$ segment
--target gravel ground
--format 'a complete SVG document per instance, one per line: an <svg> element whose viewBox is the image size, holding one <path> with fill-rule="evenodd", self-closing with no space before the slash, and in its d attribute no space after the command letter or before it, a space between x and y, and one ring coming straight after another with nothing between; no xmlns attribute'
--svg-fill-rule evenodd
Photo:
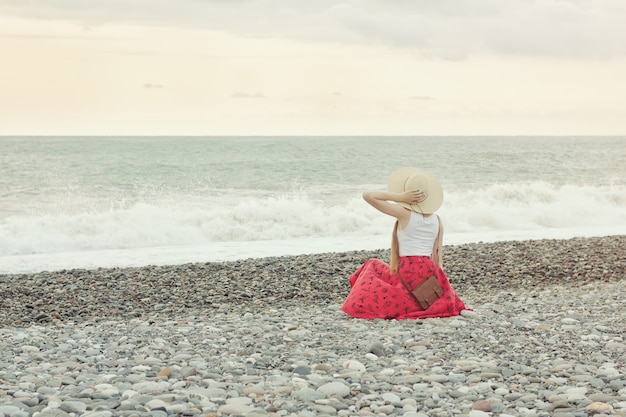
<svg viewBox="0 0 626 417"><path fill-rule="evenodd" d="M236 306L239 311L257 312L271 306L292 307L313 304L341 303L349 291L347 277L369 258L389 259L388 251L380 250L252 259L230 262L85 270L78 269L23 275L0 275L0 326L18 326L53 323L59 321L110 320L142 317L156 319L192 314L197 315L209 314L225 306ZM532 292L534 288L555 285L582 286L590 282L615 282L623 280L626 267L626 235L597 238L481 243L444 247L444 269L457 293L463 298L478 305L491 301L490 291L498 289L524 289Z"/></svg>
<svg viewBox="0 0 626 417"><path fill-rule="evenodd" d="M624 310L625 235L612 237L471 244L445 248L445 269L454 288L472 310L454 318L412 321L360 320L348 317L338 309L350 289L346 278L369 257L388 258L388 251L365 251L159 267L63 271L0 276L0 416L20 417L113 416L336 416L553 416L626 415L626 314Z"/></svg>

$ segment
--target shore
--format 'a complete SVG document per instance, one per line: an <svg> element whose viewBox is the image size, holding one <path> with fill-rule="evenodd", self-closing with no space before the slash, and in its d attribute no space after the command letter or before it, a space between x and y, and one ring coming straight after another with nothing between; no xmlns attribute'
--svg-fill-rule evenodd
<svg viewBox="0 0 626 417"><path fill-rule="evenodd" d="M0 327L13 326L43 325L70 321L74 322L116 320L139 318L162 320L189 316L210 316L215 312L236 308L240 312L255 312L270 308L296 308L342 302L349 291L347 279L362 263L371 258L389 260L389 250L375 250L249 259L237 261L87 270L77 269L29 274L0 275ZM476 306L492 301L491 290L523 290L526 294L551 285L579 288L593 282L618 282L623 280L626 267L626 236L616 236L559 240L538 240L467 244L455 246L444 246L444 269L453 287L463 299Z"/></svg>
<svg viewBox="0 0 626 417"><path fill-rule="evenodd" d="M368 258L388 259L388 250L364 251L255 259L229 262L49 272L26 275L0 275L0 417L87 415L94 417L196 415L298 416L351 415L458 416L626 415L626 359L625 310L626 235L606 237L468 244L444 247L444 268L454 289L472 310L454 318L414 321L354 320L339 310L350 289L346 278Z"/></svg>

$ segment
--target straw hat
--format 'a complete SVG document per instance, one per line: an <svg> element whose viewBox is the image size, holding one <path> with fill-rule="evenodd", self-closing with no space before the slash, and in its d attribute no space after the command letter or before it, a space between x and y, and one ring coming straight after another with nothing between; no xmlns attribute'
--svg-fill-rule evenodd
<svg viewBox="0 0 626 417"><path fill-rule="evenodd" d="M443 201L443 190L439 182L435 177L428 173L418 169L405 167L398 169L391 174L388 180L388 192L400 193L411 190L421 190L425 195L425 199L417 204L397 203L411 210L421 213L434 213L441 205Z"/></svg>

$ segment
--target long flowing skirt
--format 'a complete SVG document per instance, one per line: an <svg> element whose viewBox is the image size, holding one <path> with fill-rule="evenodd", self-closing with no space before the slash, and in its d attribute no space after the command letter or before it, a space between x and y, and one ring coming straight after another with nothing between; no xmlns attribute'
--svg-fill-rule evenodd
<svg viewBox="0 0 626 417"><path fill-rule="evenodd" d="M351 290L342 307L344 312L356 318L373 319L378 318L399 320L457 316L463 310L468 310L451 286L443 270L436 265L429 257L421 256L400 257L399 273L409 288L413 289L429 276L435 275L444 292L442 296L424 311L400 281L397 274L391 274L389 265L377 259L371 259L364 263L349 279Z"/></svg>

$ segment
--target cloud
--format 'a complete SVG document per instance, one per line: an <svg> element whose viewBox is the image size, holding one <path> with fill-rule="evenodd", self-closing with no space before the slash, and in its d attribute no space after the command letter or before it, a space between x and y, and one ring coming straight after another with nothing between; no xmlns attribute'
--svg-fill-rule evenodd
<svg viewBox="0 0 626 417"><path fill-rule="evenodd" d="M163 89L164 87L164 86L160 84L146 83L142 86L146 89L152 90L155 89Z"/></svg>
<svg viewBox="0 0 626 417"><path fill-rule="evenodd" d="M375 43L411 50L417 56L450 59L463 59L474 54L486 53L581 58L603 58L626 55L626 0L436 0L343 0L296 1L290 0L142 0L107 0L88 2L81 0L49 0L38 2L25 2L21 0L0 0L0 14L28 17L71 20L84 25L116 23L189 27L225 31L246 36L283 38L309 41Z"/></svg>
<svg viewBox="0 0 626 417"><path fill-rule="evenodd" d="M626 29L622 22L626 20L626 2L621 3L609 0L590 1L540 0L531 1L511 0L505 2L492 0L470 0L454 3L458 7L452 7L449 0L430 2L415 0L410 7L370 11L345 3L334 7L328 12L345 26L368 41L413 49L422 56L450 59L463 59L470 55L480 53L566 57L571 58L601 58L626 55Z"/></svg>

